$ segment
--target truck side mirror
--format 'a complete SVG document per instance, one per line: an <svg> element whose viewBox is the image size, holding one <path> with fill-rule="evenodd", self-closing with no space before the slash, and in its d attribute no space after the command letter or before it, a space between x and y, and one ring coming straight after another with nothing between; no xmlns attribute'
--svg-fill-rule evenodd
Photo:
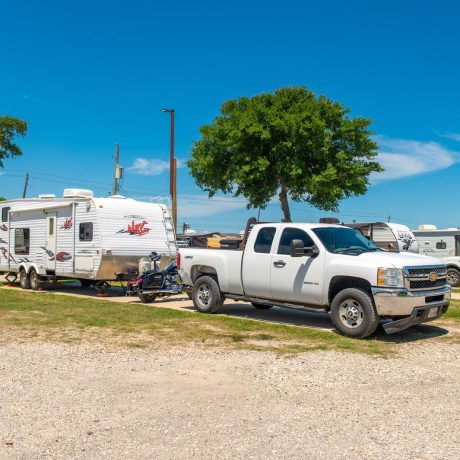
<svg viewBox="0 0 460 460"><path fill-rule="evenodd" d="M305 256L310 257L315 257L319 255L319 249L315 246L311 246L305 247L303 241L299 239L295 239L291 241L290 248L290 257L301 257Z"/></svg>

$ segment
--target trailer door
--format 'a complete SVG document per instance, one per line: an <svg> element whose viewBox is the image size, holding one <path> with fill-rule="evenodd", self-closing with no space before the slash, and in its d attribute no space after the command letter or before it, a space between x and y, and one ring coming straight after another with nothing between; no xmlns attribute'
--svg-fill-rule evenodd
<svg viewBox="0 0 460 460"><path fill-rule="evenodd" d="M56 249L57 217L57 213L48 213L47 218L46 243L46 251L47 255L45 265L46 271L55 271L56 267Z"/></svg>

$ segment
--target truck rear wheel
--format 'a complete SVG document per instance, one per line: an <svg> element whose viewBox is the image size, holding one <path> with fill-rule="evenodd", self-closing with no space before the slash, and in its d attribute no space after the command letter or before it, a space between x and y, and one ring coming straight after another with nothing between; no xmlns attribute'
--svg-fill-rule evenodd
<svg viewBox="0 0 460 460"><path fill-rule="evenodd" d="M344 335L357 338L364 338L374 333L379 323L379 317L376 312L372 299L369 293L363 290L354 288L348 288L339 292L334 298L331 305L331 317L333 325L338 331Z"/></svg>
<svg viewBox="0 0 460 460"><path fill-rule="evenodd" d="M25 289L29 289L30 287L30 283L29 278L25 270L24 269L20 271L20 275L19 276L20 280L19 283L21 288Z"/></svg>
<svg viewBox="0 0 460 460"><path fill-rule="evenodd" d="M192 297L193 302L198 311L204 313L215 313L220 310L223 304L223 297L218 284L215 279L209 276L202 276L196 280L193 286Z"/></svg>
<svg viewBox="0 0 460 460"><path fill-rule="evenodd" d="M447 282L453 287L459 287L460 285L460 271L455 268L452 268L452 267L447 269Z"/></svg>

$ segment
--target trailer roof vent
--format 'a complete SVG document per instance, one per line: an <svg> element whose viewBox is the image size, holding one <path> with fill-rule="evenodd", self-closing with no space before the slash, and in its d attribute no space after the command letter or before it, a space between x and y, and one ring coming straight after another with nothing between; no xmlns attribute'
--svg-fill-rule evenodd
<svg viewBox="0 0 460 460"><path fill-rule="evenodd" d="M319 223L328 224L340 224L340 220L334 217L323 217L319 219Z"/></svg>
<svg viewBox="0 0 460 460"><path fill-rule="evenodd" d="M53 194L40 194L39 197L39 199L53 199L57 197Z"/></svg>
<svg viewBox="0 0 460 460"><path fill-rule="evenodd" d="M81 189L75 189L71 188L73 189L64 189L63 196L65 198L93 198L93 193L91 190Z"/></svg>
<svg viewBox="0 0 460 460"><path fill-rule="evenodd" d="M437 230L437 227L435 225L427 224L423 224L418 226L420 231L424 231Z"/></svg>

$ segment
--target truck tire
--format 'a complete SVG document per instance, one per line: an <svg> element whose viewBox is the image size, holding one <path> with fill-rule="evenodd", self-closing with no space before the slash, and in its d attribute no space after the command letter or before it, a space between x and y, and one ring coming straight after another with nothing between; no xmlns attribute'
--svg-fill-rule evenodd
<svg viewBox="0 0 460 460"><path fill-rule="evenodd" d="M20 277L19 283L21 288L25 289L29 289L30 287L30 283L29 278L25 270L23 268L20 272L19 279Z"/></svg>
<svg viewBox="0 0 460 460"><path fill-rule="evenodd" d="M374 333L379 323L379 317L376 312L370 293L360 289L352 288L348 288L337 293L332 302L330 311L333 325L342 334L350 337L359 338L364 338Z"/></svg>
<svg viewBox="0 0 460 460"><path fill-rule="evenodd" d="M447 270L447 282L453 287L459 287L460 285L460 272L458 269L451 267L450 266Z"/></svg>
<svg viewBox="0 0 460 460"><path fill-rule="evenodd" d="M150 303L154 302L157 296L155 295L157 294L147 294L139 293L138 296L141 302L144 303Z"/></svg>
<svg viewBox="0 0 460 460"><path fill-rule="evenodd" d="M270 309L274 306L272 305L261 304L259 303L251 302L252 306L256 308L256 309L265 310Z"/></svg>
<svg viewBox="0 0 460 460"><path fill-rule="evenodd" d="M39 276L34 268L32 268L29 274L29 284L31 289L33 290L37 290L41 288L42 284L41 280Z"/></svg>
<svg viewBox="0 0 460 460"><path fill-rule="evenodd" d="M219 311L223 304L223 297L217 282L213 277L207 276L202 276L196 280L193 286L192 297L193 302L198 311L202 313L215 313Z"/></svg>

